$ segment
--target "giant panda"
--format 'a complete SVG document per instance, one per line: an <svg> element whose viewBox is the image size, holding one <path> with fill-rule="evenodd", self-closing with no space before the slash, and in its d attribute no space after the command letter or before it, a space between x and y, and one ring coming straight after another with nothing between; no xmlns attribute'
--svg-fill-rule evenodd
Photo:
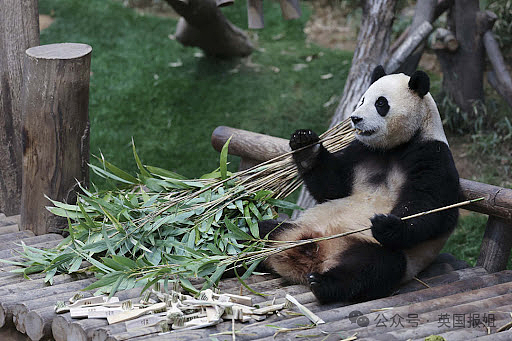
<svg viewBox="0 0 512 341"><path fill-rule="evenodd" d="M297 130L288 141L293 151L310 146L294 153L293 158L306 187L318 203L293 221L264 220L259 223L260 235L267 235L270 240L301 240L332 235L366 227L372 229L344 237L303 245L268 257L263 265L291 282L307 284L320 303L339 301L361 301L383 297L392 293L403 282L410 280L434 260L455 227L458 217L458 209L452 209L403 221L399 218L456 203L459 197L459 177L448 144L437 107L429 92L430 80L426 73L417 70L411 77L404 74L386 74L381 65L373 70L370 86L351 115L352 124L356 135L355 140L340 152L330 153L319 141L319 136L310 130Z"/></svg>

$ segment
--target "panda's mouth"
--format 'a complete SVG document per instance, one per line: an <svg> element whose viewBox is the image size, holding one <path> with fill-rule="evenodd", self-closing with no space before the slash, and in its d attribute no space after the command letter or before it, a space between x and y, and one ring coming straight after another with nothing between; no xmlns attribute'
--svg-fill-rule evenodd
<svg viewBox="0 0 512 341"><path fill-rule="evenodd" d="M375 130L372 129L368 130L355 129L356 133L359 135L365 136L369 136L375 133Z"/></svg>

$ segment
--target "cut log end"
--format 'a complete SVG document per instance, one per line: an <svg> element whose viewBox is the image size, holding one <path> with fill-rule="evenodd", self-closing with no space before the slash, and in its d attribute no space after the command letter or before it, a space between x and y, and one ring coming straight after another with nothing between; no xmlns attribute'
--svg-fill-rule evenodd
<svg viewBox="0 0 512 341"><path fill-rule="evenodd" d="M88 54L92 52L92 47L86 44L78 43L59 43L55 44L51 44L38 46L27 49L26 52L29 57L40 59L74 59L83 57Z"/></svg>

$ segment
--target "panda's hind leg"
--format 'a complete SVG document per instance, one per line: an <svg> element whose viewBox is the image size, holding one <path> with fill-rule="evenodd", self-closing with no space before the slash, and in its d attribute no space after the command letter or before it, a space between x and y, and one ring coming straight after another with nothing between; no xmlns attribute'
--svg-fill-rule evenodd
<svg viewBox="0 0 512 341"><path fill-rule="evenodd" d="M337 301L351 302L358 301L364 301L384 297L391 294L399 284L404 275L406 268L406 259L402 251L391 250L375 243L361 241L352 245L340 254L338 265L323 273L312 273L308 275L308 281L312 291L321 304Z"/></svg>

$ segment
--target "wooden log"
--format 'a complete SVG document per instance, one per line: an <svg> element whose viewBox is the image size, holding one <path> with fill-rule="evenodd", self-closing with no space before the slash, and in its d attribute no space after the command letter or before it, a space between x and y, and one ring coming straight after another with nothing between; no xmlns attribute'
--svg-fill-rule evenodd
<svg viewBox="0 0 512 341"><path fill-rule="evenodd" d="M15 246L8 250L4 250L0 251L0 259L7 259L18 258L16 257L19 253L17 252L23 249L23 247L21 246ZM46 242L35 244L29 246L39 249L46 249L54 247L58 245L63 240L59 239L55 239L57 240L53 240Z"/></svg>
<svg viewBox="0 0 512 341"><path fill-rule="evenodd" d="M247 0L248 22L248 27L251 29L261 29L264 27L263 6L263 0Z"/></svg>
<svg viewBox="0 0 512 341"><path fill-rule="evenodd" d="M288 141L284 139L238 129L224 126L218 126L212 134L211 141L213 148L220 152L229 137L232 137L228 149L229 154L251 159L261 162L266 161L290 151L290 147L288 145Z"/></svg>
<svg viewBox="0 0 512 341"><path fill-rule="evenodd" d="M490 216L487 223L485 232L481 246L480 254L477 263L478 266L482 266L489 272L495 272L504 270L506 267L509 259L512 246L512 220L505 220L501 218Z"/></svg>
<svg viewBox="0 0 512 341"><path fill-rule="evenodd" d="M68 290L50 297L43 297L31 300L27 300L15 303L10 309L14 325L19 332L26 333L25 320L27 314L31 311L35 311L43 320L45 315L55 317L55 306L58 301L66 302L79 291L67 291ZM80 293L85 297L89 297L93 296L93 292L88 291Z"/></svg>
<svg viewBox="0 0 512 341"><path fill-rule="evenodd" d="M396 71L405 63L408 58L420 45L433 30L433 26L428 21L424 21L411 33L403 43L390 58L386 64L385 68L386 72L390 73L394 73ZM410 68L415 64L414 67L415 69L419 60L418 56L414 56L414 61L412 58L407 67ZM419 52L419 57L421 57L422 51Z"/></svg>
<svg viewBox="0 0 512 341"><path fill-rule="evenodd" d="M243 57L250 55L253 51L253 47L247 35L240 29L234 25L226 18L218 7L216 0L190 0L186 3L179 0L165 0L177 13L183 17L178 23L175 34L176 40L186 46L196 46L202 49L206 55L226 58Z"/></svg>
<svg viewBox="0 0 512 341"><path fill-rule="evenodd" d="M497 85L493 85L494 82L490 81L491 85L496 89L499 89L499 93L512 108L512 78L509 73L505 62L496 39L491 31L487 31L483 36L483 41L488 58L492 65L493 66L494 74Z"/></svg>
<svg viewBox="0 0 512 341"><path fill-rule="evenodd" d="M0 227L0 235L8 234L20 231L18 223L13 225L9 225L3 226Z"/></svg>
<svg viewBox="0 0 512 341"><path fill-rule="evenodd" d="M466 209L502 218L508 220L512 220L512 189L508 189L464 179L460 179L463 197L462 200L472 199L481 197L485 197L485 199L468 205L464 207Z"/></svg>
<svg viewBox="0 0 512 341"><path fill-rule="evenodd" d="M1 9L0 14L0 211L8 215L19 214L21 205L22 173L22 152L21 133L22 102L21 95L24 52L28 47L39 45L38 0L1 0L0 5Z"/></svg>
<svg viewBox="0 0 512 341"><path fill-rule="evenodd" d="M22 285L17 285L18 289L13 292L13 288L6 289L6 287L0 288L4 294L0 294L0 327L12 322L12 307L17 303L25 300L36 299L42 297L46 297L50 298L63 292L77 291L86 287L95 281L94 279L84 279L76 281L75 278L69 278L72 276L60 275L62 279L58 283L52 286L40 287L43 284L42 281L37 281L40 283L32 284L29 282Z"/></svg>
<svg viewBox="0 0 512 341"><path fill-rule="evenodd" d="M37 236L26 238L25 238L20 241L20 239L6 242L0 244L0 251L5 250L11 250L17 247L21 244L21 241L26 245L30 246L36 244L38 244L46 242L58 240L62 240L62 236L58 234L53 233L49 233L51 234L48 234Z"/></svg>
<svg viewBox="0 0 512 341"><path fill-rule="evenodd" d="M52 331L52 335L55 341L66 341L67 337L66 333L69 328L70 323L72 323L73 319L71 318L70 313L66 313L64 314L60 314L53 319L51 327Z"/></svg>
<svg viewBox="0 0 512 341"><path fill-rule="evenodd" d="M20 215L5 216L3 213L0 222L0 226L2 226L18 224L20 223Z"/></svg>
<svg viewBox="0 0 512 341"><path fill-rule="evenodd" d="M300 18L301 14L301 12L300 5L298 0L279 0L283 18L286 20L295 19Z"/></svg>
<svg viewBox="0 0 512 341"><path fill-rule="evenodd" d="M35 236L33 232L31 231L26 230L24 231L19 231L6 234L0 235L0 247L3 243L16 240L20 240Z"/></svg>
<svg viewBox="0 0 512 341"><path fill-rule="evenodd" d="M106 326L108 323L106 319L84 319L82 320L76 320L71 323L66 333L67 339L69 341L84 341L91 340L94 332L97 328Z"/></svg>
<svg viewBox="0 0 512 341"><path fill-rule="evenodd" d="M49 202L44 195L52 199L72 203L77 200L75 190L78 181L88 186L89 132L88 114L91 49L90 45L65 43L45 45L31 48L26 51L25 80L23 91L23 179L21 225L21 230L31 230L37 235L59 230L68 225L65 218L55 216L45 209Z"/></svg>
<svg viewBox="0 0 512 341"><path fill-rule="evenodd" d="M98 328L97 329L93 331L92 341L106 341L112 339L116 339L115 334L119 334L126 333L126 327L124 323L118 323L114 324Z"/></svg>

